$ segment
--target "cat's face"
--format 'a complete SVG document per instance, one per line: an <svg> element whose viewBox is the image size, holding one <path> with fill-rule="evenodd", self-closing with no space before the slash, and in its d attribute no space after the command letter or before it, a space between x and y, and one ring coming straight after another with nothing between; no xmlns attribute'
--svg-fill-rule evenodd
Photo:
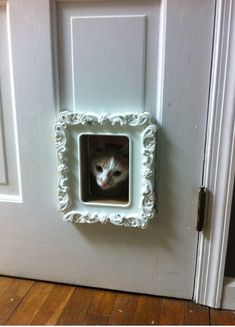
<svg viewBox="0 0 235 327"><path fill-rule="evenodd" d="M91 159L91 170L95 178L97 183L101 189L106 190L113 188L119 183L125 181L129 175L129 171L128 156L123 149L118 149L120 150L109 148L108 151L102 150L97 152Z"/></svg>

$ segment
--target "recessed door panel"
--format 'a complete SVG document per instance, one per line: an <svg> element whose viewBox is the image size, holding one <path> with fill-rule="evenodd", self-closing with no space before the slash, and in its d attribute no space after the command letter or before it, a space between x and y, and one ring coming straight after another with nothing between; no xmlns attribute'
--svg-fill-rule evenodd
<svg viewBox="0 0 235 327"><path fill-rule="evenodd" d="M18 142L17 127L15 117L16 112L15 101L15 94L13 74L10 33L9 18L7 15L7 4L3 1L0 5L0 201L7 202L21 202L20 168L18 146Z"/></svg>
<svg viewBox="0 0 235 327"><path fill-rule="evenodd" d="M60 89L60 97L61 110L89 111L98 112L102 111L113 112L139 112L156 107L159 49L160 30L161 26L160 15L160 1L136 1L114 2L109 1L85 2L72 2L60 1L57 6L58 53L59 61Z"/></svg>

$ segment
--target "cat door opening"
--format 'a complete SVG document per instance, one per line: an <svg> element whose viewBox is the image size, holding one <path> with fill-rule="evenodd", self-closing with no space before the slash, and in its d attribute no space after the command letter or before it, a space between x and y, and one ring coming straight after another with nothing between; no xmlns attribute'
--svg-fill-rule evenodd
<svg viewBox="0 0 235 327"><path fill-rule="evenodd" d="M80 154L80 178L81 182L80 187L80 196L82 201L87 204L104 205L112 205L125 206L129 204L130 182L130 169L129 165L130 159L130 142L129 137L125 136L107 135L100 135L83 134L79 136Z"/></svg>

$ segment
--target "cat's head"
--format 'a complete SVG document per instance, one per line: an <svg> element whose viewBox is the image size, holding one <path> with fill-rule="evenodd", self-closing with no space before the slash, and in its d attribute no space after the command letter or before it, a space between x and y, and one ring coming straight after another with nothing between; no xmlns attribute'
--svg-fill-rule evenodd
<svg viewBox="0 0 235 327"><path fill-rule="evenodd" d="M97 183L101 189L106 190L113 188L118 184L125 181L129 175L128 144L121 147L111 144L106 144L101 143L92 150L92 155L90 160L91 164L91 171L95 178Z"/></svg>

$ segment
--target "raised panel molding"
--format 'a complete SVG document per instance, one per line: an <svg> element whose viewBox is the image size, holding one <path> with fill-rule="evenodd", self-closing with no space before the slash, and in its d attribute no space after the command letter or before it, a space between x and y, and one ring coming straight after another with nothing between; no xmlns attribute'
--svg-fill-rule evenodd
<svg viewBox="0 0 235 327"><path fill-rule="evenodd" d="M6 185L7 183L8 178L7 176L7 172L6 165L7 167L6 158L6 153L5 140L4 129L2 112L2 108L1 93L0 94L0 185ZM0 88L1 90L1 85Z"/></svg>
<svg viewBox="0 0 235 327"><path fill-rule="evenodd" d="M113 113L140 112L148 111L155 117L161 116L161 108L157 108L163 103L157 96L162 94L163 73L162 66L159 73L159 66L164 60L164 51L160 51L159 46L165 46L164 41L165 26L161 27L165 23L164 19L160 19L160 15L164 16L164 12L160 13L164 7L165 1L155 1L149 0L144 2L127 0L124 7L123 3L101 0L90 3L85 1L53 1L51 8L51 16L53 21L56 15L56 28L53 24L54 39L57 39L58 43L53 45L58 51L58 56L55 52L55 62L58 58L58 69L56 73L59 81L59 93L58 100L60 111L91 111L96 113L105 112Z"/></svg>
<svg viewBox="0 0 235 327"><path fill-rule="evenodd" d="M6 159L6 153L5 140L4 131L3 118L2 107L1 88L1 82L0 85L0 185L5 185L7 184L7 180ZM0 1L0 24L3 19L3 15L5 15L6 2L4 1ZM2 37L1 40L2 42Z"/></svg>
<svg viewBox="0 0 235 327"><path fill-rule="evenodd" d="M10 38L9 9L9 4L5 1L0 1L0 201L5 202L21 202L20 170L19 163L19 151L17 141L16 114L15 108L14 89L13 70L11 53Z"/></svg>

